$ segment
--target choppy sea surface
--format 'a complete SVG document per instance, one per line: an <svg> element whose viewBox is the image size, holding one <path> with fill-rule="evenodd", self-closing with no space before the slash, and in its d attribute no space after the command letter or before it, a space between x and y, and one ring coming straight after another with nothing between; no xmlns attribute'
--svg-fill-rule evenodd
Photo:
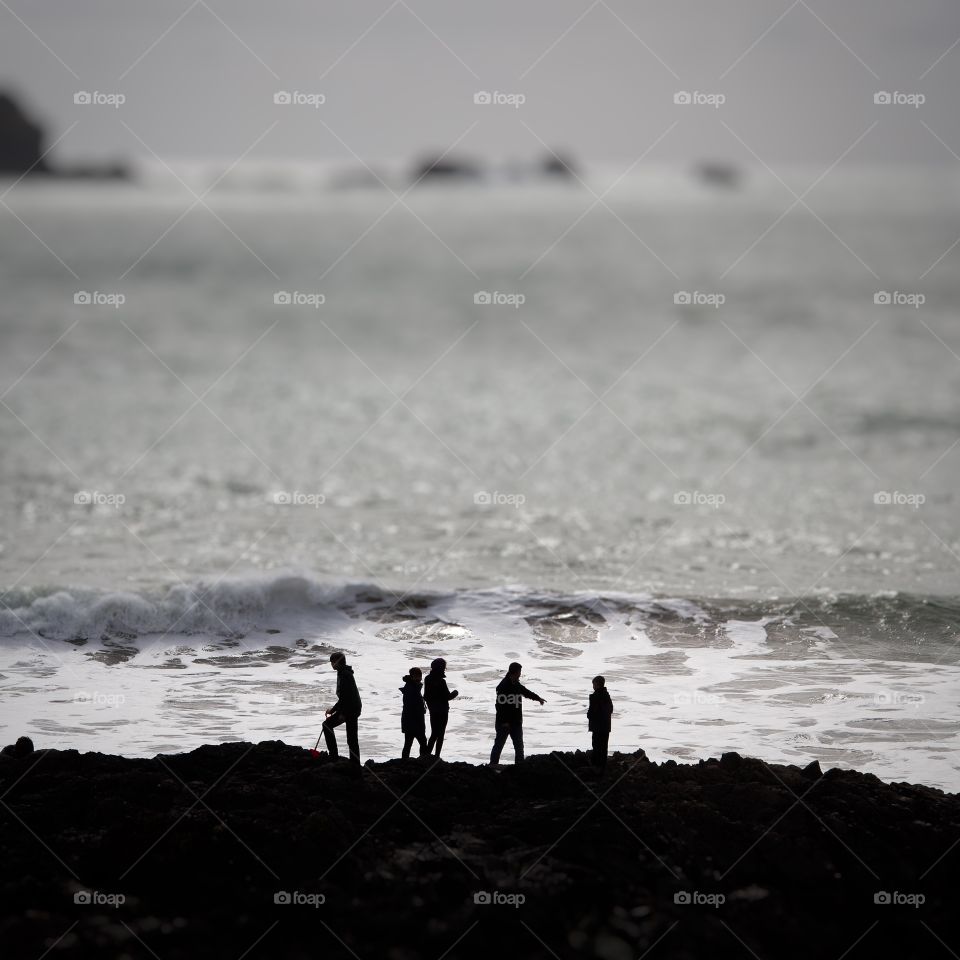
<svg viewBox="0 0 960 960"><path fill-rule="evenodd" d="M525 682L549 701L526 709L528 752L586 745L585 710L592 675L604 673L616 705L612 747L692 760L732 749L780 761L859 767L885 778L959 788L960 512L957 508L960 366L957 176L913 170L834 171L797 206L786 186L756 173L740 190L720 190L665 173L573 185L335 189L218 186L200 201L179 186L16 184L0 222L0 726L9 739L26 731L39 744L144 756L223 740L279 738L312 746L334 687L328 652L347 649L365 702L360 741L365 757L399 754L399 680L409 667L444 655L455 701L445 755L481 761L492 740L492 689L510 658L523 662ZM819 173L796 169L783 178L799 194Z"/></svg>

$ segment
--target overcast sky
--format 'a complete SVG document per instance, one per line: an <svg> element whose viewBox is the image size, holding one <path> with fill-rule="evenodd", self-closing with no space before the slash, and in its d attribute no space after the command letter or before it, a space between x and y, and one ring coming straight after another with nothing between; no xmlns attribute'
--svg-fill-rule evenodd
<svg viewBox="0 0 960 960"><path fill-rule="evenodd" d="M960 4L955 0L774 0L664 0L646 3L619 0L138 0L8 0L0 5L0 86L17 91L57 137L78 121L55 150L57 160L157 154L169 158L235 158L253 145L253 157L388 159L459 145L456 152L494 158L539 156L543 141L589 161L632 161L645 152L648 162L676 163L710 156L752 162L829 164L850 148L849 162L956 162L960 149ZM272 95L281 89L325 96L323 106L276 106ZM124 94L123 107L74 105L75 91ZM924 105L874 105L877 91L925 95ZM523 105L475 105L477 90L523 95ZM724 95L723 106L674 104L677 91Z"/></svg>

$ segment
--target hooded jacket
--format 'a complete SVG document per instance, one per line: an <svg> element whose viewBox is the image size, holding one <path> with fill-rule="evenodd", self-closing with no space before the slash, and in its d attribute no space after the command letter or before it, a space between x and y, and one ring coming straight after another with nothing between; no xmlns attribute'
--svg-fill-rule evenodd
<svg viewBox="0 0 960 960"><path fill-rule="evenodd" d="M602 687L589 695L588 720L588 731L599 733L609 733L611 728L611 721L613 709L612 701L605 687Z"/></svg>
<svg viewBox="0 0 960 960"><path fill-rule="evenodd" d="M337 674L336 691L337 701L333 708L334 712L343 714L344 716L359 717L362 709L361 701L353 672L353 668L343 662L336 670Z"/></svg>
<svg viewBox="0 0 960 960"><path fill-rule="evenodd" d="M425 729L425 718L426 708L421 690L422 681L418 681L408 675L403 678L404 686L400 688L403 696L403 704L401 718L401 730L405 733L423 734Z"/></svg>

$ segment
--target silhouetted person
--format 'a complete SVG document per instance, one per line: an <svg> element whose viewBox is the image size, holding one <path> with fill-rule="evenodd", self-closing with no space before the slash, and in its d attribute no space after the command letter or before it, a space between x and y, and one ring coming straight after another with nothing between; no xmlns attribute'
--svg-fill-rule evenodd
<svg viewBox="0 0 960 960"><path fill-rule="evenodd" d="M514 662L509 665L507 675L501 680L496 689L496 716L495 721L496 735L489 764L494 765L499 763L500 756L508 735L511 739L515 750L515 762L524 760L524 751L522 729L522 699L526 698L538 701L541 706L546 701L520 684L521 664Z"/></svg>
<svg viewBox="0 0 960 960"><path fill-rule="evenodd" d="M435 750L436 756L440 756L449 714L449 701L459 696L457 690L450 692L445 677L446 660L437 657L431 664L431 670L424 682L424 698L429 711L431 731L427 749L428 754Z"/></svg>
<svg viewBox="0 0 960 960"><path fill-rule="evenodd" d="M20 736L15 744L8 744L0 750L0 756L6 759L22 759L28 757L34 753L34 746L32 740L26 736Z"/></svg>
<svg viewBox="0 0 960 960"><path fill-rule="evenodd" d="M425 733L425 718L426 708L422 692L422 673L419 667L413 667L403 679L404 686L400 688L403 698L401 721L401 729L404 734L404 744L401 758L408 759L413 741L418 741L420 748L420 756L427 755L427 745Z"/></svg>
<svg viewBox="0 0 960 960"><path fill-rule="evenodd" d="M606 765L613 707L611 699L605 685L605 678L597 675L593 680L593 693L589 695L588 720L588 729L592 734L592 754L591 758L593 765L602 771Z"/></svg>
<svg viewBox="0 0 960 960"><path fill-rule="evenodd" d="M337 701L333 707L326 711L326 720L321 724L328 752L331 757L339 756L334 728L341 724L346 724L346 737L350 760L359 767L360 763L358 736L358 721L361 711L361 702L353 672L353 668L347 665L345 655L341 652L336 652L330 655L330 663L337 673L336 693Z"/></svg>

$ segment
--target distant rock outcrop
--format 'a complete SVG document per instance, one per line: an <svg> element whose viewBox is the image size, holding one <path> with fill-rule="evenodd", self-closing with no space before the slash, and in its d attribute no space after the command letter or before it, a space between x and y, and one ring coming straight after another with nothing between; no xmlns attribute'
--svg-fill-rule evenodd
<svg viewBox="0 0 960 960"><path fill-rule="evenodd" d="M482 175L482 170L476 163L466 160L460 160L441 156L423 159L414 169L413 178L414 182L436 179L448 181L457 180L466 180L475 181L480 179Z"/></svg>
<svg viewBox="0 0 960 960"><path fill-rule="evenodd" d="M543 175L554 177L577 178L577 169L574 163L568 156L557 153L551 153L542 162L540 170Z"/></svg>
<svg viewBox="0 0 960 960"><path fill-rule="evenodd" d="M696 167L696 175L705 183L711 186L720 187L729 189L736 188L740 185L742 176L740 169L735 165L719 161L703 161Z"/></svg>
<svg viewBox="0 0 960 960"><path fill-rule="evenodd" d="M55 166L50 164L44 155L46 136L44 127L29 116L14 96L0 91L0 175L42 175L72 179L124 179L129 177L129 170L122 163L104 164L79 164L71 166Z"/></svg>
<svg viewBox="0 0 960 960"><path fill-rule="evenodd" d="M13 97L8 94L0 92L0 173L24 174L28 172L39 173L49 173L50 169L43 157L44 143L44 132L42 127L30 119Z"/></svg>

